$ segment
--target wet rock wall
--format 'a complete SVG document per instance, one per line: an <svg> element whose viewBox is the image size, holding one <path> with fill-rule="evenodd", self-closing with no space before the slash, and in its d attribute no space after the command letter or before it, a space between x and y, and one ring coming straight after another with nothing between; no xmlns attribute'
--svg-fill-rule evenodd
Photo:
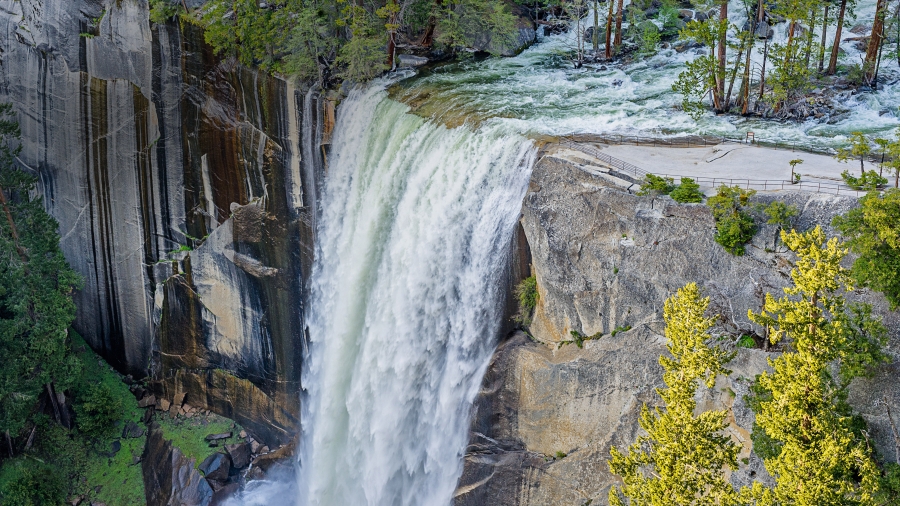
<svg viewBox="0 0 900 506"><path fill-rule="evenodd" d="M22 129L21 167L38 175L47 207L60 223L61 246L73 267L84 277L84 287L76 295L78 314L75 326L95 350L121 370L139 378L149 375L159 395L171 397L184 393L191 406L204 407L239 421L272 446L290 439L298 422L304 285L312 258L317 180L323 171L325 126L334 108L316 92L215 56L196 27L186 24L150 25L146 0L0 0L0 100L14 103Z"/></svg>

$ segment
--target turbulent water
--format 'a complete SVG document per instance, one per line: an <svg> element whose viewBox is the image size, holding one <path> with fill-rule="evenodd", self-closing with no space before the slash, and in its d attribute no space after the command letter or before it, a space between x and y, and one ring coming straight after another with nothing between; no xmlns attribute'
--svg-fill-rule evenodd
<svg viewBox="0 0 900 506"><path fill-rule="evenodd" d="M681 97L672 92L672 85L686 63L709 48L700 48L679 53L672 49L663 49L655 56L624 65L590 65L576 70L566 56L575 48L575 32L565 34L550 36L513 58L494 58L442 66L423 76L410 78L392 89L393 96L412 105L420 114L454 124L462 120L504 124L510 129L532 136L580 133L607 133L664 136L691 134L743 137L751 130L757 139L795 143L801 146L820 148L841 146L849 132L860 130L872 134L887 135L900 124L897 118L900 101L900 71L895 57L887 57L891 47L886 47L879 76L884 87L876 92L862 93L839 100L849 113L827 121L783 122L708 114L696 121L679 109ZM875 9L875 0L860 0L856 8L857 19L845 22L842 38L858 36L848 30L856 24L871 25ZM732 24L741 26L747 21L742 2L732 0L729 7ZM860 63L861 53L848 41L841 46L845 53L839 61L843 64ZM754 86L758 80L763 45L760 40L753 55ZM774 42L785 43L787 23L775 24ZM826 42L829 51L835 32L833 12ZM815 26L814 41L821 37L820 26ZM740 90L741 76L737 77L733 89ZM736 51L729 50L729 62L734 62Z"/></svg>
<svg viewBox="0 0 900 506"><path fill-rule="evenodd" d="M376 86L352 94L340 107L319 225L309 316L311 344L303 381L307 393L297 483L291 486L264 485L244 496L244 504L357 505L448 505L461 471L471 405L492 352L502 312L500 305L501 275L535 154L532 142L501 127L447 129L414 115Z"/></svg>

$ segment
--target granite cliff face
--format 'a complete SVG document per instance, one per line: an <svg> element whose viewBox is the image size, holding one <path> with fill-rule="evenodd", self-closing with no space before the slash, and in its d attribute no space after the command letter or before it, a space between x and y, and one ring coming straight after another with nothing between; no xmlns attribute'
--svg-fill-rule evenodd
<svg viewBox="0 0 900 506"><path fill-rule="evenodd" d="M723 315L716 330L733 334L763 332L747 321L747 309L759 310L764 292L778 293L789 281L791 254L774 243L776 229L764 225L743 257L734 257L714 242L715 224L706 205L679 205L669 198L639 197L581 170L577 165L548 154L536 165L523 206L522 225L529 245L540 296L531 329L535 341L520 332L498 347L476 402L464 472L457 492L456 505L606 504L608 487L616 483L607 466L609 447L630 445L639 431L637 420L642 403L659 404L655 389L663 385L658 358L665 350L662 301L683 285L695 280L711 299L711 310ZM854 383L850 400L867 420L876 449L888 460L899 458L884 403L900 413L900 313L889 311L881 294L858 290L851 298L871 303L891 333L888 350L895 362L881 368L873 379ZM743 400L753 377L767 366L768 351L741 348L729 367L734 372L703 395L702 408L729 409L729 432L744 446L740 456L749 460L731 478L737 484L769 479L759 458L751 452L750 431L754 416ZM761 203L778 198L794 204L802 211L795 225L801 229L830 224L831 218L855 204L852 198L796 192L755 196ZM585 341L583 349L568 343L572 329L586 336L602 333L602 338Z"/></svg>
<svg viewBox="0 0 900 506"><path fill-rule="evenodd" d="M75 327L93 347L119 369L139 378L151 375L158 395L171 398L184 392L190 405L209 408L241 422L272 446L290 440L297 424L300 361L303 338L303 285L312 257L316 184L321 175L334 106L313 90L300 90L288 82L214 56L197 28L187 24L150 25L146 0L0 0L2 64L0 68L0 100L14 102L22 129L21 166L39 175L48 208L60 223L61 246L71 264L84 278L84 288L75 296L79 312Z"/></svg>

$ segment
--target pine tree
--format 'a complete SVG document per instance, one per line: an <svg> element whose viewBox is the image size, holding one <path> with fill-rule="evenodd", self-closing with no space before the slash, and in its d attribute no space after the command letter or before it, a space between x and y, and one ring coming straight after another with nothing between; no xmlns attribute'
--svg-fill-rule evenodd
<svg viewBox="0 0 900 506"><path fill-rule="evenodd" d="M57 223L44 209L41 199L33 197L36 179L15 167L19 130L10 104L0 104L0 202L5 219L0 219L0 358L0 431L5 432L7 440L24 428L42 390L61 391L69 387L79 370L79 363L69 349L68 328L76 315L71 293L80 283L80 279L68 265L60 250Z"/></svg>
<svg viewBox="0 0 900 506"><path fill-rule="evenodd" d="M891 189L883 193L873 191L860 200L860 207L850 210L846 215L835 217L833 224L847 239L851 249L859 255L852 268L853 277L859 284L883 292L893 309L900 307L900 190Z"/></svg>
<svg viewBox="0 0 900 506"><path fill-rule="evenodd" d="M772 344L788 339L789 350L770 362L773 371L760 374L755 388L760 394L755 404L756 422L775 446L774 455L765 459L766 470L777 480L775 488L766 492L757 486L757 497L761 504L790 504L804 506L874 504L881 474L872 456L872 451L846 401L850 380L868 373L872 366L885 360L881 347L885 341L886 329L872 316L870 306L847 303L843 293L853 289L849 272L840 265L847 252L836 239L827 240L820 227L808 232L782 232L782 240L799 258L791 274L794 286L784 289L785 297L776 299L768 293L761 313L748 312L754 322L767 328Z"/></svg>
<svg viewBox="0 0 900 506"><path fill-rule="evenodd" d="M726 479L723 470L727 468L736 469L739 446L722 432L726 427L726 411L707 411L695 416L696 403L694 397L700 382L712 389L719 374L729 374L724 366L733 356L706 343L711 337L708 332L715 319L705 317L710 298L702 298L696 284L690 283L665 302L664 315L666 326L667 348L672 357L661 356L659 361L665 370L663 380L667 387L657 390L666 407L653 409L643 405L639 423L647 434L639 437L628 449L627 455L616 448L611 449L610 470L623 478L623 485L610 491L609 504L620 506L627 504L658 506L697 504L724 505L738 504L738 495Z"/></svg>

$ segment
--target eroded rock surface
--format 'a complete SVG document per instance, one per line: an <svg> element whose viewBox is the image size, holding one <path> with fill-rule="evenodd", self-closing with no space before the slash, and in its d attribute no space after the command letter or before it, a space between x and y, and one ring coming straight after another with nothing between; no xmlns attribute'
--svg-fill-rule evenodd
<svg viewBox="0 0 900 506"><path fill-rule="evenodd" d="M714 241L715 224L706 205L679 205L667 197L638 197L608 185L565 161L546 156L536 165L523 207L522 225L530 248L540 296L531 329L534 340L520 332L497 349L477 400L464 469L455 504L607 504L607 490L616 482L607 467L610 446L626 447L637 436L640 405L660 403L654 389L663 386L658 358L665 350L662 302L684 284L696 281L711 299L711 310L723 316L715 331L733 335L763 333L747 319L747 309L759 310L764 292L779 293L789 282L792 255L775 242L775 227L763 226L743 257L732 256ZM895 450L884 402L900 413L900 365L900 313L889 311L882 295L865 290L851 294L852 299L869 302L890 330L889 352L896 361L880 368L873 379L855 381L850 399L870 424L870 435L881 454L893 460ZM729 434L742 445L740 470L731 475L735 484L769 479L748 438L754 418L743 399L753 378L766 367L772 352L741 348L731 365L732 374L699 395L702 409L728 409ZM795 224L800 230L822 224L830 234L830 218L854 206L854 199L819 194L780 192L754 197L762 203L778 198L796 205L801 212ZM587 336L603 336L585 342L582 349L571 343L573 330Z"/></svg>
<svg viewBox="0 0 900 506"><path fill-rule="evenodd" d="M79 314L75 326L92 347L123 372L156 380L155 393L167 402L182 394L192 406L211 409L242 422L272 446L287 442L297 425L300 359L303 340L302 297L312 253L317 178L323 167L325 137L333 123L333 107L314 91L298 89L287 82L214 56L198 28L188 24L150 25L146 0L0 0L0 100L14 103L22 130L21 167L38 175L48 209L60 224L61 246L69 262L84 278L84 288L75 295Z"/></svg>

